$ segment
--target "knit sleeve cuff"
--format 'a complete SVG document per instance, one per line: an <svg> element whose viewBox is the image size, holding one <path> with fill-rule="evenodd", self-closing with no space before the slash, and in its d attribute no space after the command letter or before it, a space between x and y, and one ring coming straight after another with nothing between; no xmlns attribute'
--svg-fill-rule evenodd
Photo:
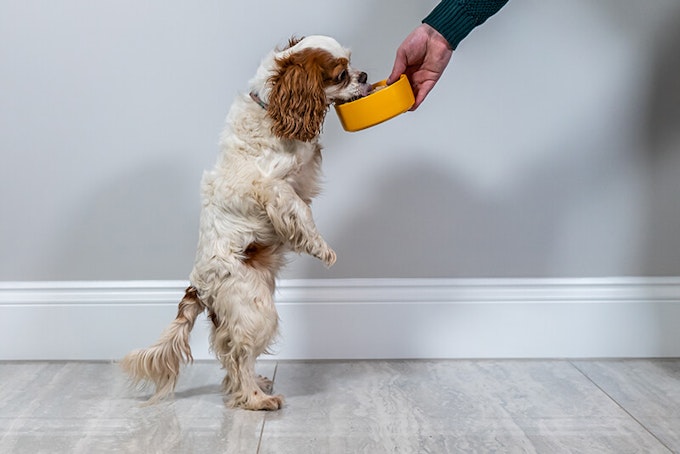
<svg viewBox="0 0 680 454"><path fill-rule="evenodd" d="M459 4L450 5L451 2L441 1L422 22L431 26L445 37L452 49L455 50L459 43L475 28L476 24L475 18L468 14L465 8Z"/></svg>
<svg viewBox="0 0 680 454"><path fill-rule="evenodd" d="M476 27L480 25L497 12L509 1L507 0L442 0L422 22L431 26L445 37L452 49L455 49L462 40Z"/></svg>

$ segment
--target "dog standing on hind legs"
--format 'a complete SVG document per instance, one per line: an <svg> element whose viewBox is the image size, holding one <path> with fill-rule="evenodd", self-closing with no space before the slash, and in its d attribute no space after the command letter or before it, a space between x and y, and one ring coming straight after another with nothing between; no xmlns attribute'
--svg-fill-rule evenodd
<svg viewBox="0 0 680 454"><path fill-rule="evenodd" d="M198 315L206 310L211 321L211 348L227 373L223 385L231 406L254 410L275 410L282 406L284 397L272 394L272 382L254 373L255 360L269 347L277 332L278 316L273 299L276 276L288 251L310 254L332 267L337 257L317 231L310 207L312 198L318 194L321 157L319 137L326 112L331 104L345 102L367 95L371 88L366 74L350 67L350 52L331 37L311 36L303 39L292 39L286 48L274 50L263 60L250 84L250 93L237 98L230 109L220 143L221 152L214 169L205 173L202 182L202 205L198 248L189 286L179 306L176 318L164 331L157 343L146 349L132 351L120 363L135 382L147 381L155 384L155 393L149 401L156 401L173 392L182 365L192 360L188 336Z"/></svg>

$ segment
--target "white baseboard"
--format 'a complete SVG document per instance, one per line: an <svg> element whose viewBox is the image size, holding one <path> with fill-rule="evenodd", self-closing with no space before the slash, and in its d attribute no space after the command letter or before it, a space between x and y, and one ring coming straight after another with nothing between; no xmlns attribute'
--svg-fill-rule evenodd
<svg viewBox="0 0 680 454"><path fill-rule="evenodd" d="M502 279L364 279L342 280L281 280L275 297L281 320L281 336L274 349L274 359L493 358L676 357L680 357L680 277L666 278ZM129 350L150 345L175 315L177 305L187 284L182 281L130 281L124 282L0 282L0 360L108 360L120 358ZM207 348L208 323L204 318L197 323L191 336L195 359L213 358Z"/></svg>

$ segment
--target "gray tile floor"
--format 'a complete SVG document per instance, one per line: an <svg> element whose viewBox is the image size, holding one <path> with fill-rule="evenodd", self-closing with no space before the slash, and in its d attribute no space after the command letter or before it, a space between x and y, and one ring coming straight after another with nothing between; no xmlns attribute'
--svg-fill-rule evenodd
<svg viewBox="0 0 680 454"><path fill-rule="evenodd" d="M258 372L275 378L276 391L286 395L286 406L280 411L268 413L226 409L218 390L223 374L215 362L200 362L185 368L174 399L152 406L141 406L145 393L131 389L115 364L78 362L0 362L0 453L454 453L458 452L601 453L657 453L680 452L680 360L531 361L517 360L261 362Z"/></svg>

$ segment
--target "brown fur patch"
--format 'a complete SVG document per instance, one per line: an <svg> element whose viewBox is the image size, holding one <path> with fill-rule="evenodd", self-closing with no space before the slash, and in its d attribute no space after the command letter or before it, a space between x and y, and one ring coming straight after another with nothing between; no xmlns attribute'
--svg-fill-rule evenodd
<svg viewBox="0 0 680 454"><path fill-rule="evenodd" d="M198 291L195 287L191 286L190 286L185 289L185 297L183 298L188 298L196 300L199 300L198 295Z"/></svg>
<svg viewBox="0 0 680 454"><path fill-rule="evenodd" d="M210 311L208 315L209 318L212 322L215 328L219 327L219 323L220 323L216 313L211 310Z"/></svg>
<svg viewBox="0 0 680 454"><path fill-rule="evenodd" d="M243 253L244 257L243 263L254 268L262 269L263 268L268 269L273 265L274 259L272 252L272 248L255 242L248 245L248 246Z"/></svg>
<svg viewBox="0 0 680 454"><path fill-rule="evenodd" d="M185 295L180 302L178 308L178 313L176 319L182 319L187 320L185 313L189 306L194 304L198 304L202 307L203 306L198 296L198 292L196 288L190 285L185 291Z"/></svg>

